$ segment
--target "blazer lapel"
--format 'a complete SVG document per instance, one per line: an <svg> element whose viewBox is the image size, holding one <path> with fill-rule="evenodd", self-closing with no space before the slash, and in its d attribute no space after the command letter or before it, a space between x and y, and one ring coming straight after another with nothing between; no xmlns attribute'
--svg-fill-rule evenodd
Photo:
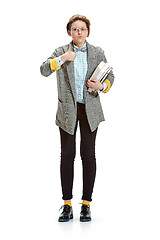
<svg viewBox="0 0 160 240"><path fill-rule="evenodd" d="M72 61L68 62L70 61L66 62L66 66L68 74L68 79L70 83L71 89L75 100L76 102L76 96L75 81L74 66L74 62ZM74 41L70 42L71 46L71 50L73 51L73 42ZM65 50L65 52L67 52L69 45L68 45Z"/></svg>
<svg viewBox="0 0 160 240"><path fill-rule="evenodd" d="M91 73L90 74L92 63L92 58L93 54L92 51L92 47L86 40L87 46L87 60L88 68L85 80L86 83L89 78Z"/></svg>
<svg viewBox="0 0 160 240"><path fill-rule="evenodd" d="M86 41L87 45L87 60L88 68L85 80L84 91L84 97L86 100L87 89L88 89L86 85L86 83L90 78L92 74L96 67L97 63L96 64L95 50L93 46L91 45Z"/></svg>

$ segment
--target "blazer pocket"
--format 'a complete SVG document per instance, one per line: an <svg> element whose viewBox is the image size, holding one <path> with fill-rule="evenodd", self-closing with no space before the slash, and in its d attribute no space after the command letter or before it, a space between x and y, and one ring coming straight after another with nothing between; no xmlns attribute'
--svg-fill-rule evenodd
<svg viewBox="0 0 160 240"><path fill-rule="evenodd" d="M65 102L61 102L63 101L59 98L58 99L58 105L57 114L56 114L58 119L59 119L60 122L66 122L67 120L68 115L67 106Z"/></svg>

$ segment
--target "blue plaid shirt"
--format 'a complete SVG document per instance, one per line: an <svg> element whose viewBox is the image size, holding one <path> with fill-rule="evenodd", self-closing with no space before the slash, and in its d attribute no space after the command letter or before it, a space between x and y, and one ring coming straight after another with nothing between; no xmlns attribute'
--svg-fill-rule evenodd
<svg viewBox="0 0 160 240"><path fill-rule="evenodd" d="M77 102L84 103L83 92L85 82L85 78L87 73L88 68L87 59L87 52L77 51L76 53L77 55L74 61L74 68L75 80L76 96ZM62 62L61 57L58 57L57 60L57 66L59 67L63 64L63 60ZM103 83L104 87L103 91L107 88L107 84L105 82ZM75 44L74 46L74 51L76 47L78 50L78 48ZM81 47L85 47L86 46L86 42L85 44ZM97 92L101 92L100 90Z"/></svg>
<svg viewBox="0 0 160 240"><path fill-rule="evenodd" d="M85 78L87 73L88 68L87 61L87 51L83 52L81 51L77 51L76 53L77 55L74 61L74 67L75 79L76 95L77 102L84 103L83 95L83 91L85 82ZM78 47L74 45L74 51L77 47L78 50ZM85 47L86 47L86 43L82 46Z"/></svg>

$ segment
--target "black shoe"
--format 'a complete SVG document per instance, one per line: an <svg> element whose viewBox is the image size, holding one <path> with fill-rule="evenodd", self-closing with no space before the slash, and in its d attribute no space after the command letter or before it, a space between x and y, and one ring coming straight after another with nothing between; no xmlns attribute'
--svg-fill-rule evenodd
<svg viewBox="0 0 160 240"><path fill-rule="evenodd" d="M61 213L59 218L58 221L61 222L67 222L71 219L73 219L73 212L72 207L71 207L68 205L63 205L63 207L62 205L63 209L62 213Z"/></svg>
<svg viewBox="0 0 160 240"><path fill-rule="evenodd" d="M82 204L80 216L80 221L82 222L86 222L91 221L91 216L90 207L86 206L88 205Z"/></svg>

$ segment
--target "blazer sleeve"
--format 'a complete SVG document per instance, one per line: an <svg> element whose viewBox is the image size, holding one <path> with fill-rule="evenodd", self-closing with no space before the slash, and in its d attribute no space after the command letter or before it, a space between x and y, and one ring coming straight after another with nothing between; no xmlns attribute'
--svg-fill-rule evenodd
<svg viewBox="0 0 160 240"><path fill-rule="evenodd" d="M42 64L40 67L40 71L43 76L47 77L52 73L59 69L60 67L58 69L57 62L57 57L59 56L56 48L55 50L49 58L44 62Z"/></svg>
<svg viewBox="0 0 160 240"><path fill-rule="evenodd" d="M109 91L113 84L114 80L114 77L115 79L112 69L111 71L107 77L108 78L103 81L106 82L107 85L107 89L104 90L103 93L107 93ZM105 62L107 62L107 60L104 53L103 60Z"/></svg>

